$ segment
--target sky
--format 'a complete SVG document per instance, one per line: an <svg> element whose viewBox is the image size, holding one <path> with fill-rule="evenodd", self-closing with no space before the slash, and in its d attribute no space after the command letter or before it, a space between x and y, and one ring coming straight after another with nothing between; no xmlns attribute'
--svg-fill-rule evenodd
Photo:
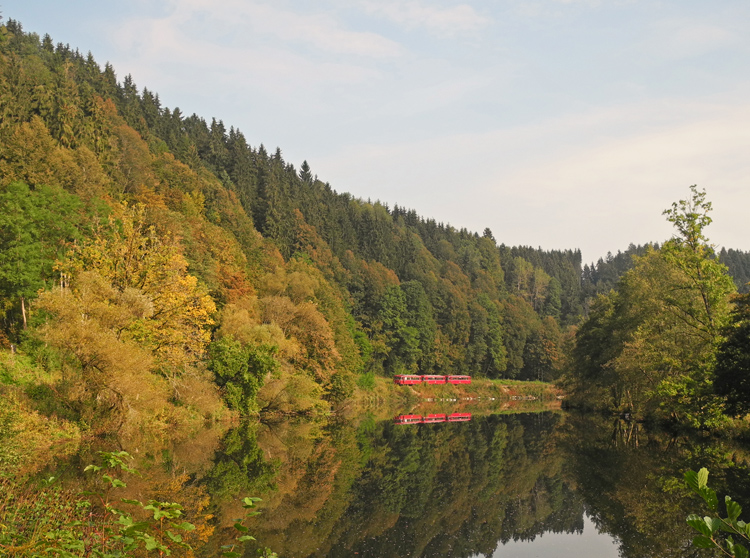
<svg viewBox="0 0 750 558"><path fill-rule="evenodd" d="M281 150L285 160L298 167L307 159L313 173L338 191L416 210L420 215L480 233L488 226L499 243L557 249L581 249L585 263L635 244L667 240L673 233L661 212L689 194L689 185L704 187L713 206L713 223L705 233L715 245L750 251L750 30L750 2L737 0L221 0L0 0L3 17L19 20L26 31L43 34L113 65L120 80L129 73L138 87L157 92L163 105L239 128L251 145Z"/></svg>

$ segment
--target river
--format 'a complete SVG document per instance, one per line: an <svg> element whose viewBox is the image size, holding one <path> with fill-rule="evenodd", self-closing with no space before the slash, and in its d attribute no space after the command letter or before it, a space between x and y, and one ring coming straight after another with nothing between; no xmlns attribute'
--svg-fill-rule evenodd
<svg viewBox="0 0 750 558"><path fill-rule="evenodd" d="M699 502L686 491L681 480L685 469L707 466L712 471L711 482L720 492L728 490L740 501L750 502L750 486L746 449L728 442L648 430L638 423L562 412L510 414L473 414L470 421L402 424L365 415L332 420L322 425L301 422L245 425L225 434L207 472L194 479L210 494L219 518L229 518L239 495L261 496L260 514L249 523L260 548L269 547L283 557L430 557L560 557L669 557L706 556L690 546L693 534L684 522L688 513L703 512Z"/></svg>
<svg viewBox="0 0 750 558"><path fill-rule="evenodd" d="M128 450L140 475L124 475L128 487L111 496L183 503L187 519L198 527L187 535L198 556L214 558L236 535L232 525L243 514L242 497L259 497L258 514L246 523L255 539L245 550L246 557L275 553L282 558L528 558L618 557L625 558L681 558L712 555L691 547L692 532L684 520L689 513L705 513L702 503L687 490L682 479L685 470L706 467L712 472L708 483L721 495L729 493L740 503L750 503L750 453L747 446L721 438L673 433L610 417L561 411L499 412L477 406L456 410L424 403L419 411L406 411L398 417L348 411L320 421L296 420L239 423L233 426L214 424L190 436L166 440L135 436L94 440L68 461L53 466L64 485L85 490L94 478L83 470L86 464L97 461L97 450ZM37 482L52 473L39 471Z"/></svg>

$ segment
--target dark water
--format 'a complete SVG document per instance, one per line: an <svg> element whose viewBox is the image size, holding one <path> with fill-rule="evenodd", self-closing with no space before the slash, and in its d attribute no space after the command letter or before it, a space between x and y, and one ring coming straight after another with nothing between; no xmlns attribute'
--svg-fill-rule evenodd
<svg viewBox="0 0 750 558"><path fill-rule="evenodd" d="M750 502L747 450L726 442L646 430L640 425L611 419L547 412L530 414L473 416L469 422L442 422L431 424L399 424L362 417L319 424L246 425L226 434L207 474L195 480L205 487L220 518L239 496L250 494L263 497L262 512L249 526L261 547L270 547L282 557L554 557L666 557L707 556L689 546L693 535L685 523L686 514L704 511L680 481L685 470L708 466L712 484L722 495L728 491L741 502Z"/></svg>

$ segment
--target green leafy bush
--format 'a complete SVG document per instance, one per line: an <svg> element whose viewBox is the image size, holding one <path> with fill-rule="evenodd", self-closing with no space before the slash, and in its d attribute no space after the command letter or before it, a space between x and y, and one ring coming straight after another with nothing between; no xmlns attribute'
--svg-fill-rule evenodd
<svg viewBox="0 0 750 558"><path fill-rule="evenodd" d="M195 529L194 525L184 519L182 506L178 503L153 500L144 501L113 497L113 492L126 486L125 482L115 476L118 472L137 473L126 464L130 457L126 451L115 452L100 452L101 465L88 465L84 471L98 475L97 482L103 486L103 490L79 494L55 484L56 478L52 477L43 482L41 489L9 479L0 479L0 555L33 558L51 557L66 558L119 558L155 554L167 556L184 551L189 553L192 549L183 539L184 533ZM253 540L243 522L257 512L248 512L245 518L237 519L233 525L238 534L233 543L222 547L222 556L233 558L241 555L237 550L245 542ZM243 498L243 508L252 509L259 498Z"/></svg>
<svg viewBox="0 0 750 558"><path fill-rule="evenodd" d="M257 346L244 345L229 335L222 338L212 343L209 349L210 359L210 368L214 372L217 384L223 388L224 397L229 407L245 414L251 414L257 412L256 394L263 385L266 375L271 374L277 370L279 364L275 358L276 351L275 347L265 345Z"/></svg>
<svg viewBox="0 0 750 558"><path fill-rule="evenodd" d="M702 517L696 514L692 514L687 517L687 523L699 533L693 540L693 546L700 548L717 548L724 554L736 558L748 558L750 554L746 546L750 541L750 525L739 519L742 510L741 506L729 496L725 496L726 517L722 517L719 511L719 502L715 491L707 486L708 470L703 467L698 473L691 471L686 472L684 476L689 488L703 499L712 515Z"/></svg>

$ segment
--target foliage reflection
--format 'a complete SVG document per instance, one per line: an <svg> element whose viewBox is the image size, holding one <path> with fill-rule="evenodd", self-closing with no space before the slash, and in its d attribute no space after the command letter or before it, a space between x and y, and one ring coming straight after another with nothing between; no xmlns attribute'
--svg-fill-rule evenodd
<svg viewBox="0 0 750 558"><path fill-rule="evenodd" d="M747 452L728 443L646 430L642 424L606 418L549 412L532 414L475 416L471 422L403 425L366 416L353 420L333 420L325 424L246 425L228 434L222 452L217 452L214 469L205 480L222 517L231 516L233 494L252 488L263 498L262 513L251 528L259 543L285 557L400 556L448 557L491 556L507 541L532 541L544 532L581 533L587 513L599 530L619 540L621 557L681 557L699 555L689 545L692 536L683 519L699 505L684 488L681 475L688 468L710 467L714 483L722 494L728 483L739 501L750 502L750 482L747 475Z"/></svg>

